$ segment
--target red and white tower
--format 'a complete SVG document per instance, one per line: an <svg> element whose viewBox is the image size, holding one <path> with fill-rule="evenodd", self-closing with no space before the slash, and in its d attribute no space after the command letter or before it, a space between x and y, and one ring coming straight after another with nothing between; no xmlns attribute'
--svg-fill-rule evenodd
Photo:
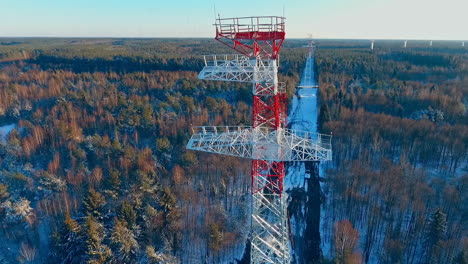
<svg viewBox="0 0 468 264"><path fill-rule="evenodd" d="M187 146L188 149L228 155L252 159L252 204L251 263L290 263L290 249L287 222L287 203L283 191L283 181L285 174L285 161L312 161L331 160L331 136L286 129L287 99L284 83L278 82L278 55L285 37L285 17L262 16L221 19L216 19L216 40L236 50L239 54L221 55L208 55L204 57L205 66L199 75L199 79L209 80L247 82L253 83L253 100L252 127L192 127L193 134Z"/></svg>

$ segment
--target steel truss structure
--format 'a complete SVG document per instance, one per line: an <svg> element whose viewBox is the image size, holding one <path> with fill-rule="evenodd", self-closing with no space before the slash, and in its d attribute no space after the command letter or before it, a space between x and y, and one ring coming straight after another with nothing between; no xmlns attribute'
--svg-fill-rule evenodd
<svg viewBox="0 0 468 264"><path fill-rule="evenodd" d="M314 161L331 160L331 136L286 129L287 105L287 97L284 83L279 83L277 75L278 67L278 55L285 36L284 17L268 16L266 17L250 17L222 19L216 19L216 40L241 53L232 55L208 55L204 57L205 66L199 75L199 79L222 81L246 82L253 83L253 100L252 127L215 127L211 126L193 127L193 134L187 145L188 149L252 159L251 187L252 201L251 263L290 263L290 253L286 198L283 194L283 181L285 174L285 161Z"/></svg>
<svg viewBox="0 0 468 264"><path fill-rule="evenodd" d="M319 134L281 128L277 130L264 126L254 127L228 127L203 126L192 128L193 135L188 143L187 148L195 150L258 160L273 161L316 161L331 160L331 139L329 135Z"/></svg>
<svg viewBox="0 0 468 264"><path fill-rule="evenodd" d="M276 61L266 60L257 60L244 55L234 54L225 54L223 55L205 55L204 58L205 66L199 74L199 78L206 80L223 81L246 82L265 82L273 79L276 74L277 67L276 66Z"/></svg>

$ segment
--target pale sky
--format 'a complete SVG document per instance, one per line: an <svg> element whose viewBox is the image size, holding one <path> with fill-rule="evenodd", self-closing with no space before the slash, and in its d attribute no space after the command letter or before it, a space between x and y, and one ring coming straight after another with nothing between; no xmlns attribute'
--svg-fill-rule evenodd
<svg viewBox="0 0 468 264"><path fill-rule="evenodd" d="M310 32L316 38L396 39L468 40L468 0L293 0L237 0L231 1L209 0L77 0L0 0L0 37L175 37L214 37L214 11L224 17L270 15L286 15L287 38L305 38Z"/></svg>

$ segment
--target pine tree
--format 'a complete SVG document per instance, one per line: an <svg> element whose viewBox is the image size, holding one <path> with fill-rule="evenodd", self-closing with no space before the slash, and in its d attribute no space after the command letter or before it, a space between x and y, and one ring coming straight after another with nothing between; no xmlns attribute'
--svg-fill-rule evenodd
<svg viewBox="0 0 468 264"><path fill-rule="evenodd" d="M121 182L120 178L120 174L118 170L114 169L110 172L109 177L107 180L107 187L109 187L112 191L116 191L116 192L120 191Z"/></svg>
<svg viewBox="0 0 468 264"><path fill-rule="evenodd" d="M68 263L72 264L77 263L81 263L81 258L85 252L85 246L84 244L85 240L82 228L70 215L69 212L66 212L65 217L62 228L55 235L55 244L56 250L53 251L54 255L56 255L60 263Z"/></svg>
<svg viewBox="0 0 468 264"><path fill-rule="evenodd" d="M116 254L118 260L122 261L126 263L133 263L140 247L136 239L134 232L128 228L128 223L124 220L120 220L117 218L115 218L115 223L111 238L112 243L114 244L116 249L115 251L119 253Z"/></svg>
<svg viewBox="0 0 468 264"><path fill-rule="evenodd" d="M438 263L440 258L442 255L442 243L445 238L446 226L447 222L446 220L446 216L439 207L434 213L431 218L426 235L425 241L427 253L427 263Z"/></svg>
<svg viewBox="0 0 468 264"><path fill-rule="evenodd" d="M84 201L84 203L86 210L87 215L91 215L97 219L101 220L102 219L102 215L103 209L106 203L106 201L103 195L96 191L92 188L90 188L87 196Z"/></svg>
<svg viewBox="0 0 468 264"><path fill-rule="evenodd" d="M197 163L197 159L196 155L192 152L186 151L181 156L181 164L185 167L189 167L194 165Z"/></svg>
<svg viewBox="0 0 468 264"><path fill-rule="evenodd" d="M150 104L143 106L143 112L142 114L144 127L148 128L149 127L152 125L153 121L153 110Z"/></svg>
<svg viewBox="0 0 468 264"><path fill-rule="evenodd" d="M131 229L134 225L136 225L136 221L137 215L131 204L127 201L123 201L119 211L119 218L125 221Z"/></svg>
<svg viewBox="0 0 468 264"><path fill-rule="evenodd" d="M175 196L170 189L166 187L163 191L161 196L159 200L160 205L164 208L164 211L166 214L167 215L171 209L175 206L176 202L176 198Z"/></svg>
<svg viewBox="0 0 468 264"><path fill-rule="evenodd" d="M107 263L110 259L112 255L112 251L108 246L103 243L103 241L106 235L104 227L91 215L86 216L87 239L86 242L87 245L86 258L88 264L98 264Z"/></svg>
<svg viewBox="0 0 468 264"><path fill-rule="evenodd" d="M208 244L209 248L215 252L218 252L222 247L223 238L223 234L218 224L214 223L210 224L210 232L208 242L209 240Z"/></svg>
<svg viewBox="0 0 468 264"><path fill-rule="evenodd" d="M140 184L140 189L143 193L151 195L155 193L157 190L157 186L155 183L154 174L145 172L140 170L138 173Z"/></svg>
<svg viewBox="0 0 468 264"><path fill-rule="evenodd" d="M161 153L164 152L168 151L170 147L170 142L167 137L161 137L163 138L158 138L156 141L156 147L157 151Z"/></svg>
<svg viewBox="0 0 468 264"><path fill-rule="evenodd" d="M115 154L120 154L122 150L122 147L119 141L115 138L112 142L112 149Z"/></svg>
<svg viewBox="0 0 468 264"><path fill-rule="evenodd" d="M8 197L9 196L8 189L7 185L1 184L0 185L0 200L1 200Z"/></svg>

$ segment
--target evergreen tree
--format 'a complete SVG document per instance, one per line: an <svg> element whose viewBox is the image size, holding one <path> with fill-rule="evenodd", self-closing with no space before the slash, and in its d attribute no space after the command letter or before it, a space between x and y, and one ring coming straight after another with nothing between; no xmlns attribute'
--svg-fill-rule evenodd
<svg viewBox="0 0 468 264"><path fill-rule="evenodd" d="M120 178L120 174L118 170L115 169L111 170L111 171L107 180L107 186L113 191L120 191L121 182Z"/></svg>
<svg viewBox="0 0 468 264"><path fill-rule="evenodd" d="M209 248L215 252L218 252L222 247L223 238L223 234L218 224L214 223L211 223L213 224L210 224L210 232L208 240L208 244Z"/></svg>
<svg viewBox="0 0 468 264"><path fill-rule="evenodd" d="M131 204L127 201L123 201L119 211L119 218L126 222L128 224L127 226L131 228L135 225L136 225L136 221L137 215Z"/></svg>
<svg viewBox="0 0 468 264"><path fill-rule="evenodd" d="M8 197L9 196L8 189L7 185L1 184L0 185L0 200L1 200Z"/></svg>
<svg viewBox="0 0 468 264"><path fill-rule="evenodd" d="M181 156L181 164L185 167L189 167L194 165L197 163L197 159L196 155L192 152L186 151Z"/></svg>
<svg viewBox="0 0 468 264"><path fill-rule="evenodd" d="M438 263L442 254L443 245L442 244L445 238L446 226L447 222L446 220L446 216L440 208L435 211L430 220L427 231L425 241L427 253L427 263Z"/></svg>
<svg viewBox="0 0 468 264"><path fill-rule="evenodd" d="M86 207L86 212L87 214L92 216L97 219L102 220L102 217L103 209L106 203L105 197L98 192L96 191L92 188L90 188L87 196L84 201L85 209Z"/></svg>
<svg viewBox="0 0 468 264"><path fill-rule="evenodd" d="M114 153L116 154L120 154L122 151L122 147L119 141L115 138L112 142L112 148Z"/></svg>
<svg viewBox="0 0 468 264"><path fill-rule="evenodd" d="M66 212L64 221L62 227L59 232L55 233L55 244L56 250L53 250L53 254L57 257L60 263L68 263L72 264L77 263L81 263L81 258L85 252L84 242L85 242L83 231L80 225L70 216L69 212Z"/></svg>
<svg viewBox="0 0 468 264"><path fill-rule="evenodd" d="M164 152L168 151L170 147L170 142L167 137L161 137L163 138L158 138L156 141L156 147L157 151L161 153Z"/></svg>
<svg viewBox="0 0 468 264"><path fill-rule="evenodd" d="M128 223L124 220L120 220L116 217L114 228L112 233L111 240L115 247L117 254L115 254L118 260L122 261L125 263L133 263L140 247L136 239L134 232L128 228Z"/></svg>
<svg viewBox="0 0 468 264"><path fill-rule="evenodd" d="M112 255L112 251L108 246L103 243L103 241L106 235L105 230L101 223L97 222L96 218L89 214L86 218L87 238L86 242L87 246L86 257L87 264L98 264L107 263L110 259Z"/></svg>
<svg viewBox="0 0 468 264"><path fill-rule="evenodd" d="M170 188L166 187L163 191L161 196L159 200L160 205L164 208L164 212L166 213L166 216L175 205L176 203L176 198L174 194L172 192Z"/></svg>

